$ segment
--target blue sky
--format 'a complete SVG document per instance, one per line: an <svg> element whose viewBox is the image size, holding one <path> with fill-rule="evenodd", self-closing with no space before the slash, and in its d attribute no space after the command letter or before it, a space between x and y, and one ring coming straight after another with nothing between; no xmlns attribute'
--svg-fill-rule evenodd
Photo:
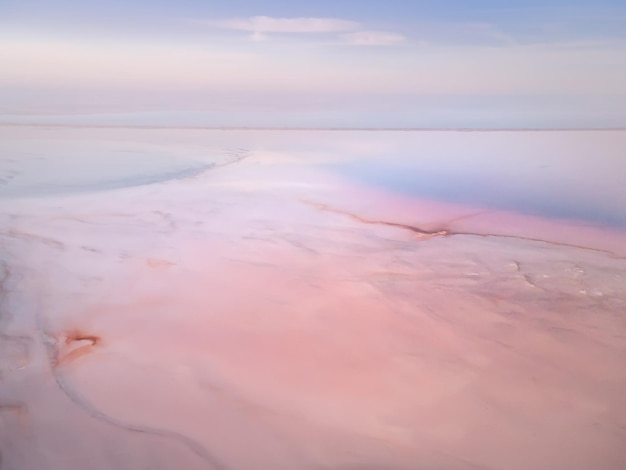
<svg viewBox="0 0 626 470"><path fill-rule="evenodd" d="M588 113L590 124L626 125L625 117L606 103L626 103L626 6L623 1L451 1L445 2L356 0L301 2L279 0L257 1L156 0L150 1L3 0L0 4L0 100L0 113L46 112L87 111L178 110L233 111L277 110L302 104L302 111L333 99L311 100L305 96L342 96L331 111L358 110L359 106L372 112L381 109L381 96L395 96L389 103L422 103L435 96L448 103L456 97L465 104L464 113L482 109L489 113L524 113L529 124L542 117L575 114L577 123ZM245 96L250 105L248 109L235 96ZM406 104L402 111L420 112L421 105L408 109ZM528 102L537 102L537 109L529 113Z"/></svg>
<svg viewBox="0 0 626 470"><path fill-rule="evenodd" d="M532 0L507 2L459 0L442 2L407 0L360 0L298 2L282 0L266 1L235 0L229 1L183 0L128 1L112 0L104 2L69 0L4 0L0 4L0 20L4 26L17 29L40 28L51 31L57 28L74 28L78 31L90 27L113 34L136 28L145 32L156 26L176 30L175 20L187 18L205 19L209 20L263 16L282 18L310 17L343 19L362 22L364 26L383 27L408 32L413 28L428 24L440 26L469 23L487 24L508 34L521 36L533 32L539 41L542 32L547 40L558 31L568 39L595 37L610 38L626 36L626 6L623 1L556 1L546 2ZM440 36L455 36L455 31L449 30ZM420 39L419 31L414 31L414 39Z"/></svg>

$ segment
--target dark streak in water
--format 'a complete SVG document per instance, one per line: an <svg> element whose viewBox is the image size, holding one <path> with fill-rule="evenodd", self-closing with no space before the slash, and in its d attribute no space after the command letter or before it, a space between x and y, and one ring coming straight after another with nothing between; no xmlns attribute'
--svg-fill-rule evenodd
<svg viewBox="0 0 626 470"><path fill-rule="evenodd" d="M611 251L587 246L570 243L552 241L540 238L513 235L471 232L453 231L445 228L441 228L436 230L427 230L415 226L393 222L367 219L356 214L331 207L329 205L307 201L300 201L306 204L315 207L321 211L334 213L346 216L365 224L370 224L390 226L410 231L419 235L421 240L437 237L445 237L458 235L473 236L488 238L492 237L514 239L549 244L549 245L574 248L606 254L616 259L626 259ZM447 223L465 218L472 217L486 212L480 212L458 218L452 219Z"/></svg>
<svg viewBox="0 0 626 470"><path fill-rule="evenodd" d="M436 236L443 236L450 235L449 230L443 230L431 231L419 228L419 227L398 223L386 221L366 219L356 214L330 207L329 205L325 204L303 201L304 203L315 207L322 211L340 214L351 218L359 222L366 224L382 225L400 228L419 234L424 238L428 238Z"/></svg>

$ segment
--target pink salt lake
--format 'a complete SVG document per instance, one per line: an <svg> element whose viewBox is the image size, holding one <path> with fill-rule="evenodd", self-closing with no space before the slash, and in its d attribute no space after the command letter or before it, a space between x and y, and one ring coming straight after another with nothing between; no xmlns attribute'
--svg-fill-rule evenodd
<svg viewBox="0 0 626 470"><path fill-rule="evenodd" d="M626 463L626 132L475 132L255 131L13 127L0 127L0 460L2 469L160 469L305 470L624 469Z"/></svg>

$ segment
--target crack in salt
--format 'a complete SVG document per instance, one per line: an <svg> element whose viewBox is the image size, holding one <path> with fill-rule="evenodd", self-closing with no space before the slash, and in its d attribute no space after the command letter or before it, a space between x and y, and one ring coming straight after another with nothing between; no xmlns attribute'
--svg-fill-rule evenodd
<svg viewBox="0 0 626 470"><path fill-rule="evenodd" d="M59 360L59 350L58 343L55 337L45 331L42 325L41 317L37 314L37 328L45 346L50 366L50 372L61 392L75 405L91 417L115 427L136 433L151 435L177 441L217 470L229 470L228 466L207 450L204 445L186 435L173 431L128 423L110 416L94 407L91 403L76 390L69 385L66 378L62 373ZM100 337L93 335L74 332L66 337L65 343L69 344L75 341L87 344L72 350L74 352L95 347L100 341Z"/></svg>

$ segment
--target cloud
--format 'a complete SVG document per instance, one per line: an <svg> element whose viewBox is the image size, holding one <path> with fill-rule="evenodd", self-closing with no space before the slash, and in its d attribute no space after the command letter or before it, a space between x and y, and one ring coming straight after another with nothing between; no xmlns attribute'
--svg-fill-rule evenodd
<svg viewBox="0 0 626 470"><path fill-rule="evenodd" d="M361 25L354 21L332 18L304 17L287 18L263 16L204 21L200 22L218 28L250 32L250 39L257 42L269 39L273 33L340 33L339 38L343 44L367 46L371 45L384 46L398 44L405 41L406 37L400 34L383 31L376 31L360 30Z"/></svg>
<svg viewBox="0 0 626 470"><path fill-rule="evenodd" d="M220 28L247 31L255 33L324 33L350 31L358 28L358 23L351 21L332 18L299 17L297 18L283 18L263 16L257 16L248 18L219 20L207 22L209 24Z"/></svg>
<svg viewBox="0 0 626 470"><path fill-rule="evenodd" d="M381 31L359 31L352 33L344 34L340 36L343 42L347 44L361 46L374 45L383 46L399 44L405 41L406 37L400 34Z"/></svg>
<svg viewBox="0 0 626 470"><path fill-rule="evenodd" d="M264 41L267 39L267 35L264 33L258 32L254 32L250 37L252 41L259 42Z"/></svg>

